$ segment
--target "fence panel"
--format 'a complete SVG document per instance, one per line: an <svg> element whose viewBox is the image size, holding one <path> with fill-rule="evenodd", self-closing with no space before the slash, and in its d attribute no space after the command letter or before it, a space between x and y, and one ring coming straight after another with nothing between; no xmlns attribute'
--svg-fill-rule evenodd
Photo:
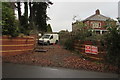
<svg viewBox="0 0 120 80"><path fill-rule="evenodd" d="M95 43L91 41L75 41L74 43L74 47L75 51L79 52L81 54L86 57L96 60L104 60L105 55L106 53L105 49L106 47L101 46L100 41L96 41ZM87 48L88 48L88 49L87 50ZM87 53L87 51L88 51L88 52Z"/></svg>
<svg viewBox="0 0 120 80"><path fill-rule="evenodd" d="M1 52L3 57L6 56L11 56L20 54L24 53L28 53L33 50L36 44L36 37L31 36L19 37L12 38L7 36L2 36L0 39L0 40L2 43L1 42L0 47L2 47L2 49L0 51Z"/></svg>

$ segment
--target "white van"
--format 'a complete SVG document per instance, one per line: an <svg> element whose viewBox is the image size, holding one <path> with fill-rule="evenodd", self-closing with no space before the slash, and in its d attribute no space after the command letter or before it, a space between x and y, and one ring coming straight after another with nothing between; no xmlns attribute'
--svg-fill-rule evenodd
<svg viewBox="0 0 120 80"><path fill-rule="evenodd" d="M40 39L39 37L38 44L49 44L47 45L52 44L57 44L59 40L59 38L58 34L44 34Z"/></svg>

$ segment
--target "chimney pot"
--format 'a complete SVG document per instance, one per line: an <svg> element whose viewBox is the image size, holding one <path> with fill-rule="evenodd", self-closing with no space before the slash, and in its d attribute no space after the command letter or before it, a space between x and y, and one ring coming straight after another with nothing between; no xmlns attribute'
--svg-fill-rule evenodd
<svg viewBox="0 0 120 80"><path fill-rule="evenodd" d="M98 8L96 11L96 15L100 15L100 12Z"/></svg>

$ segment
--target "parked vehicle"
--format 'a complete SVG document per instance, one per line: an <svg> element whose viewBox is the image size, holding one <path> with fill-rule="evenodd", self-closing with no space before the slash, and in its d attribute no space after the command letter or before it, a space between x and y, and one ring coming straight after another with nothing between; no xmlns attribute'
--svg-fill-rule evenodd
<svg viewBox="0 0 120 80"><path fill-rule="evenodd" d="M59 38L58 34L44 34L40 39L39 37L38 44L48 44L46 45L53 44L57 44L59 40Z"/></svg>

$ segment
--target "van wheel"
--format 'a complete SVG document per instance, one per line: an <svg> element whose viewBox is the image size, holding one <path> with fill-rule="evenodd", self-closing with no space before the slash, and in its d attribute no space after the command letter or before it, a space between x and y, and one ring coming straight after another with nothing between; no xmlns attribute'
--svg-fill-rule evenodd
<svg viewBox="0 0 120 80"><path fill-rule="evenodd" d="M59 43L58 42L58 40L56 40L55 44Z"/></svg>
<svg viewBox="0 0 120 80"><path fill-rule="evenodd" d="M47 45L50 45L50 42L48 40Z"/></svg>

